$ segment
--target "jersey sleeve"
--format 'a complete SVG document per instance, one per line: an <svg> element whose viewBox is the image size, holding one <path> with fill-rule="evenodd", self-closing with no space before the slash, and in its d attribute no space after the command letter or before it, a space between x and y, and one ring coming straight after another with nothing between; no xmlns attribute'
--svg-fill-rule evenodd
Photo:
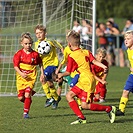
<svg viewBox="0 0 133 133"><path fill-rule="evenodd" d="M67 67L66 71L72 73L70 72L74 72L78 67L78 64L76 63L74 59L69 56L68 55L68 60Z"/></svg>
<svg viewBox="0 0 133 133"><path fill-rule="evenodd" d="M15 68L15 66L19 67L20 60L20 56L21 56L20 52L19 52L15 53L15 54L13 58L13 64Z"/></svg>
<svg viewBox="0 0 133 133"><path fill-rule="evenodd" d="M60 43L55 40L47 40L51 45L59 49L62 49L63 47Z"/></svg>
<svg viewBox="0 0 133 133"><path fill-rule="evenodd" d="M89 53L89 59L91 63L94 59L95 61L95 58L90 51L88 51Z"/></svg>

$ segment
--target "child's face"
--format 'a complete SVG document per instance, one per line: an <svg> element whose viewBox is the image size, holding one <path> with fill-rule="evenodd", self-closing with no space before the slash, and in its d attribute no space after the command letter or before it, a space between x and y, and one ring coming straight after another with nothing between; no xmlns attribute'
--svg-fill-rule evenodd
<svg viewBox="0 0 133 133"><path fill-rule="evenodd" d="M96 56L96 60L100 62L102 62L105 57L102 53L98 53Z"/></svg>
<svg viewBox="0 0 133 133"><path fill-rule="evenodd" d="M46 33L42 30L38 29L36 29L35 33L37 38L39 41L43 41L45 38Z"/></svg>
<svg viewBox="0 0 133 133"><path fill-rule="evenodd" d="M30 47L32 47L32 43L31 40L30 40L26 38L24 38L21 42L21 44L26 52L30 52L32 48Z"/></svg>
<svg viewBox="0 0 133 133"><path fill-rule="evenodd" d="M131 34L129 34L125 36L125 40L124 40L126 47L130 48L131 47L133 46L133 35Z"/></svg>

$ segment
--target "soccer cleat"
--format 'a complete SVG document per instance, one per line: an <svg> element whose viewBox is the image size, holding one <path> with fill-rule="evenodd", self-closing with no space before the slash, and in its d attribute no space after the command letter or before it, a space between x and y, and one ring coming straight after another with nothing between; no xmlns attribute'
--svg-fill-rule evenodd
<svg viewBox="0 0 133 133"><path fill-rule="evenodd" d="M104 103L106 101L104 99L100 99L99 102L100 103Z"/></svg>
<svg viewBox="0 0 133 133"><path fill-rule="evenodd" d="M54 101L54 99L52 98L48 99L47 98L45 105L45 107L49 107Z"/></svg>
<svg viewBox="0 0 133 133"><path fill-rule="evenodd" d="M56 101L60 102L61 100L61 96L58 96L58 100Z"/></svg>
<svg viewBox="0 0 133 133"><path fill-rule="evenodd" d="M29 118L29 115L27 114L23 114L23 118L25 119Z"/></svg>
<svg viewBox="0 0 133 133"><path fill-rule="evenodd" d="M114 123L115 119L116 107L115 106L111 106L112 108L112 109L108 114L108 115L110 119L110 123Z"/></svg>
<svg viewBox="0 0 133 133"><path fill-rule="evenodd" d="M54 109L56 109L58 106L59 101L58 103L58 101L54 101L52 107Z"/></svg>
<svg viewBox="0 0 133 133"><path fill-rule="evenodd" d="M70 125L79 124L86 124L86 119L84 119L78 118L77 120L69 124L72 124Z"/></svg>
<svg viewBox="0 0 133 133"><path fill-rule="evenodd" d="M116 116L125 116L124 112L120 111L122 110L117 110L116 112Z"/></svg>

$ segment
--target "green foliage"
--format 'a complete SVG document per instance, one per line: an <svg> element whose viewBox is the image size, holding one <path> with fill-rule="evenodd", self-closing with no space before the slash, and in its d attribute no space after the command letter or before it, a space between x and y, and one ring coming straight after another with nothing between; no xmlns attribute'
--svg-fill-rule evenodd
<svg viewBox="0 0 133 133"><path fill-rule="evenodd" d="M133 129L132 123L133 121L133 97L131 96L130 95L129 101L127 105L126 111L126 115L122 117L116 117L116 120L114 124L109 123L109 119L106 113L104 112L95 112L86 110L84 111L83 112L87 119L87 124L79 125L71 125L69 124L77 118L69 107L65 97L62 96L62 99L57 110L52 110L51 107L47 108L44 108L44 104L46 99L45 97L33 97L33 100L30 113L30 119L23 119L22 117L23 109L23 105L22 103L18 101L17 97L0 97L0 132L3 133L25 133L78 133L132 133ZM122 93L123 87L129 73L129 68L127 68L111 67L109 73L107 81L108 81L107 89L108 89L105 106L106 105L114 105L118 107L119 101Z"/></svg>
<svg viewBox="0 0 133 133"><path fill-rule="evenodd" d="M132 9L133 1L131 0L96 0L97 12L97 18L106 18L106 19L110 17L121 18L132 18L133 16L132 17L133 11L133 7Z"/></svg>

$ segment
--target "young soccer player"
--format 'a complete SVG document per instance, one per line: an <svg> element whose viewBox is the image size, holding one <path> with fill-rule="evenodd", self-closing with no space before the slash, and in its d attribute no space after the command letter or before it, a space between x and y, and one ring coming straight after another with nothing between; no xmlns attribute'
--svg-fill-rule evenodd
<svg viewBox="0 0 133 133"><path fill-rule="evenodd" d="M92 64L91 66L92 70L92 74L93 73L96 80L96 87L94 95L95 94L94 100L93 98L94 102L101 102L99 103L105 102L106 92L107 92L106 87L107 82L106 80L108 72L105 73L103 68L100 67L96 65ZM108 63L105 59L106 55L106 50L103 48L98 48L96 52L96 60L100 62L106 66L108 67Z"/></svg>
<svg viewBox="0 0 133 133"><path fill-rule="evenodd" d="M92 103L94 91L95 91L95 81L96 83L94 76L91 71L90 66L90 62L101 67L105 70L105 72L107 71L107 67L101 63L97 61L89 50L84 50L80 49L80 34L77 33L73 31L72 30L68 37L68 45L73 52L68 56L68 60L67 67L66 71L64 73L60 73L58 74L58 78L62 78L64 76L70 75L70 73L76 70L80 75L78 81L78 83L67 93L66 98L68 102L70 107L76 115L78 118L79 119L75 121L70 124L82 124L86 123L86 119L85 117L79 108L78 104L77 103L74 98L76 96L81 99L81 105L83 109L95 111L106 111L109 115L111 124L112 123L115 121L115 113L116 107L112 106L108 106L96 104Z"/></svg>
<svg viewBox="0 0 133 133"><path fill-rule="evenodd" d="M131 91L133 94L133 30L129 31L127 31L124 35L124 40L125 44L128 49L127 50L128 57L131 67L130 69L131 73L130 73L126 82L124 88L120 101L119 106L119 110L117 110L116 115L117 116L124 116L125 114L125 110L127 103L129 99L129 95Z"/></svg>
<svg viewBox="0 0 133 133"><path fill-rule="evenodd" d="M58 104L58 103L60 100L60 98L57 93L53 82L51 79L52 78L52 74L56 69L58 65L59 61L58 60L58 56L56 50L56 48L62 49L61 50L63 53L63 48L61 44L54 40L54 41L46 39L46 27L45 27L42 25L37 25L35 28L35 33L38 40L39 41L35 42L35 49L37 52L38 46L38 45L40 42L45 40L46 41L51 45L51 49L49 53L44 55L40 55L43 63L45 79L42 81L41 81L44 92L45 93L47 98L46 102L45 107L49 107L53 102L53 104L52 108L55 109L57 108Z"/></svg>
<svg viewBox="0 0 133 133"><path fill-rule="evenodd" d="M14 69L16 70L17 79L15 80L18 82L16 82L18 94L18 99L22 102L24 103L24 109L23 118L29 118L29 114L30 108L32 101L31 96L35 94L35 90L34 92L33 88L36 80L37 74L36 66L39 65L40 67L41 73L40 80L43 80L44 76L43 72L43 68L42 61L38 53L31 48L33 44L33 41L31 37L30 33L26 32L28 33L24 33L21 35L21 39L20 42L23 48L16 53L15 54L13 58Z"/></svg>

